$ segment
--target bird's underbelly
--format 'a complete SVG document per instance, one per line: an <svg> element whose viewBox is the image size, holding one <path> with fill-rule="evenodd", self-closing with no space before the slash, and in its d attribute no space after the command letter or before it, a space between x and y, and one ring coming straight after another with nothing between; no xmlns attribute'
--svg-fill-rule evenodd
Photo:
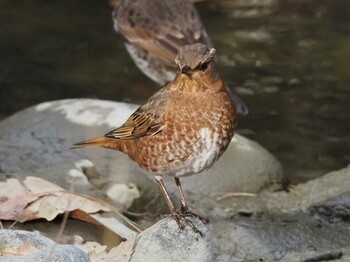
<svg viewBox="0 0 350 262"><path fill-rule="evenodd" d="M137 161L141 167L155 174L160 175L183 176L191 175L202 171L212 166L225 150L231 140L233 133L229 134L223 130L219 131L208 128L201 128L195 133L181 133L174 135L167 136L157 135L148 137L140 140L138 144L138 157Z"/></svg>

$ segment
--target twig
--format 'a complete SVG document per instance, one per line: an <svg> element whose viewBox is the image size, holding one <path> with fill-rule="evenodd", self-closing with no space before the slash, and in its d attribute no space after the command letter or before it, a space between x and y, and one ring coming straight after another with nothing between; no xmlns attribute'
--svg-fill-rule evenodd
<svg viewBox="0 0 350 262"><path fill-rule="evenodd" d="M229 192L225 193L220 193L217 195L222 195L216 198L218 201L232 197L255 197L258 195L254 193L240 192Z"/></svg>
<svg viewBox="0 0 350 262"><path fill-rule="evenodd" d="M315 262L328 261L338 259L342 257L343 255L342 251L330 251L328 252L323 254L310 258L303 260L303 262Z"/></svg>

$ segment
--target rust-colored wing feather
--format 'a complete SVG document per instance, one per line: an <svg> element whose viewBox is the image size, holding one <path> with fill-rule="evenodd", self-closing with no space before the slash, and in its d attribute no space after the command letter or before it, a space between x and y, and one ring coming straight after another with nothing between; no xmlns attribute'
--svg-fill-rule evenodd
<svg viewBox="0 0 350 262"><path fill-rule="evenodd" d="M134 139L149 135L153 135L161 131L164 125L162 121L162 116L166 110L167 102L167 97L165 87L156 93L142 106L137 109L127 120L122 126L106 134L105 136L110 138L119 139Z"/></svg>

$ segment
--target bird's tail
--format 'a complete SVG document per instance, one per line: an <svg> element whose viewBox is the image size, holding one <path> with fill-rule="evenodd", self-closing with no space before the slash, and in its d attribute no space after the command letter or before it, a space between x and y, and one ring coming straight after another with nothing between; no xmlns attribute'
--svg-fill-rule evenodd
<svg viewBox="0 0 350 262"><path fill-rule="evenodd" d="M93 139L82 141L73 145L71 148L72 149L82 148L89 147L103 147L112 149L116 150L120 150L121 149L121 145L120 140L110 138L106 137L98 137Z"/></svg>

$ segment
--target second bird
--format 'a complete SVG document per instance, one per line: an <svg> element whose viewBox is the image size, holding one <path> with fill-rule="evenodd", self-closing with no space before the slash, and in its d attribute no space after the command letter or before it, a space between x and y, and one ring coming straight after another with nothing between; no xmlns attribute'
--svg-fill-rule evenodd
<svg viewBox="0 0 350 262"><path fill-rule="evenodd" d="M154 81L162 85L166 84L174 79L177 69L173 62L181 46L197 43L201 43L213 48L212 43L200 19L198 12L189 0L120 0L116 6L113 14L114 28L125 38L125 45L130 55L140 70L146 75ZM238 113L244 114L248 114L248 109L238 96L231 92L230 95L236 105Z"/></svg>

